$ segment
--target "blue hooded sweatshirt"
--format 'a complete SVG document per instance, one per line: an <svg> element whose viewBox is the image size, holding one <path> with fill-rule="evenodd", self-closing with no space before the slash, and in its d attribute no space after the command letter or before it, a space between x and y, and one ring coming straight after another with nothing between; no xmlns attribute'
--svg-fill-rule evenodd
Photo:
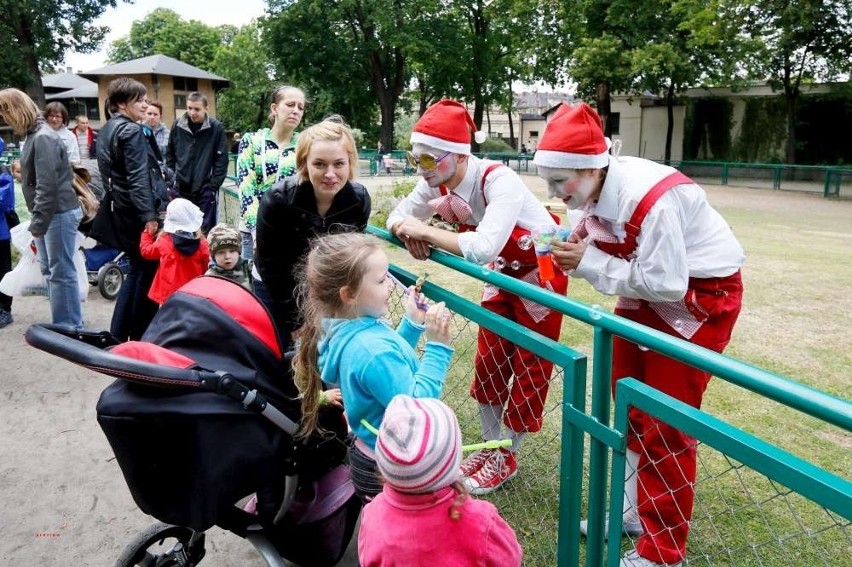
<svg viewBox="0 0 852 567"><path fill-rule="evenodd" d="M377 429L381 423L385 409L395 395L404 394L417 398L440 397L453 352L452 347L436 342L426 342L422 361L418 359L414 347L425 328L404 317L396 332L386 323L373 317L362 317L355 319L324 319L323 324L324 335L318 346L318 364L323 382L331 386L340 388L350 426L355 434L371 449L375 448L376 438L361 422L362 418Z"/></svg>

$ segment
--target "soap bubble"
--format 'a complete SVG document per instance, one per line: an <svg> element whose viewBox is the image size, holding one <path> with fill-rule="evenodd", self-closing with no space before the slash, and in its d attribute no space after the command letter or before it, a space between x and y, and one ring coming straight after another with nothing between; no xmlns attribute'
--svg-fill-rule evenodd
<svg viewBox="0 0 852 567"><path fill-rule="evenodd" d="M521 262L517 260L513 260L510 264L511 269L516 271L520 269L521 267Z"/></svg>
<svg viewBox="0 0 852 567"><path fill-rule="evenodd" d="M499 271L506 267L506 259L501 256L499 256L495 258L494 263L494 269Z"/></svg>
<svg viewBox="0 0 852 567"><path fill-rule="evenodd" d="M517 243L518 247L522 250L527 251L525 250L530 250L533 245L533 239L528 233L518 238Z"/></svg>
<svg viewBox="0 0 852 567"><path fill-rule="evenodd" d="M600 320L602 316L602 307L596 303L591 306L590 317L594 320Z"/></svg>

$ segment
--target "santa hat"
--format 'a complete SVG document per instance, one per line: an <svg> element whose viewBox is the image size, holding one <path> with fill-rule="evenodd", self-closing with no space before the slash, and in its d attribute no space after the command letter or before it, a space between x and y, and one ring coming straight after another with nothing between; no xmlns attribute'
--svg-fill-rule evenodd
<svg viewBox="0 0 852 567"><path fill-rule="evenodd" d="M416 399L403 394L394 397L386 409L379 432L375 450L377 467L385 481L398 491L408 493L429 493L451 485L459 479L461 460L461 434L457 419L452 410L438 399L428 398Z"/></svg>
<svg viewBox="0 0 852 567"><path fill-rule="evenodd" d="M538 166L565 169L596 169L608 166L611 142L603 135L601 119L595 110L585 103L575 106L565 105L561 106L547 125L540 141L533 161Z"/></svg>
<svg viewBox="0 0 852 567"><path fill-rule="evenodd" d="M448 100L442 100L427 109L414 126L410 140L412 144L418 143L427 145L434 148L459 154L471 154L470 138L472 132L476 142L481 144L486 140L486 134L478 129L464 106L456 101Z"/></svg>

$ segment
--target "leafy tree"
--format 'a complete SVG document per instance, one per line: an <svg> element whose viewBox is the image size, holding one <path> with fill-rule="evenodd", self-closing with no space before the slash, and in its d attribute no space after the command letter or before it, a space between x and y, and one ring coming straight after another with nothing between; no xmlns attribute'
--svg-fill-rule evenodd
<svg viewBox="0 0 852 567"><path fill-rule="evenodd" d="M97 49L108 31L108 27L91 24L108 8L116 6L117 0L0 0L0 37L5 38L0 56L0 66L3 70L3 82L23 88L36 102L39 106L43 106L45 101L41 75L62 62L67 52L90 53Z"/></svg>
<svg viewBox="0 0 852 567"><path fill-rule="evenodd" d="M219 48L212 62L211 71L229 79L231 86L220 92L217 101L218 116L230 128L243 132L253 131L268 125L267 119L270 108L272 92L278 82L274 66L271 61L266 42L262 41L261 26L259 22L255 21L239 28L228 43Z"/></svg>
<svg viewBox="0 0 852 567"><path fill-rule="evenodd" d="M406 67L405 47L415 31L413 10L421 0L400 0L390 3L379 0L343 0L331 3L318 0L270 0L264 36L271 46L274 60L287 75L306 87L314 108L341 113L354 126L364 130L367 135L375 131L375 102L378 101L381 120L381 141L387 147L391 147L395 114L404 88L409 80L409 72Z"/></svg>
<svg viewBox="0 0 852 567"><path fill-rule="evenodd" d="M134 22L128 36L115 40L107 50L109 63L116 63L157 54L162 54L196 66L204 66L202 62L212 61L224 40L233 36L234 32L233 26L212 27L196 20L184 21L175 11L165 8L158 8L149 13L143 20Z"/></svg>
<svg viewBox="0 0 852 567"><path fill-rule="evenodd" d="M795 3L784 0L759 0L755 2L732 0L732 7L740 10L746 22L745 33L760 44L749 64L753 78L768 79L773 88L782 91L786 104L787 134L786 163L795 163L797 146L796 125L797 106L801 95L801 85L817 81L829 81L852 72L852 0L801 0Z"/></svg>

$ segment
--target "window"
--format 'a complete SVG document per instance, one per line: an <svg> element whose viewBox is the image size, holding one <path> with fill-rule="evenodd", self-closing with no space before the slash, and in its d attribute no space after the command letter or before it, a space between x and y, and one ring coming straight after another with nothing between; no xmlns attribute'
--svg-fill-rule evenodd
<svg viewBox="0 0 852 567"><path fill-rule="evenodd" d="M610 113L609 118L609 122L611 126L611 135L616 135L620 134L620 113L614 112L615 113Z"/></svg>
<svg viewBox="0 0 852 567"><path fill-rule="evenodd" d="M528 135L533 138L537 138L539 135L539 133L540 132L531 130L532 131L529 131Z"/></svg>
<svg viewBox="0 0 852 567"><path fill-rule="evenodd" d="M174 106L176 111L179 109L186 109L187 94L174 94Z"/></svg>
<svg viewBox="0 0 852 567"><path fill-rule="evenodd" d="M197 79L193 78L181 77L173 77L173 87L175 91L181 91L192 92L198 90L198 83Z"/></svg>

